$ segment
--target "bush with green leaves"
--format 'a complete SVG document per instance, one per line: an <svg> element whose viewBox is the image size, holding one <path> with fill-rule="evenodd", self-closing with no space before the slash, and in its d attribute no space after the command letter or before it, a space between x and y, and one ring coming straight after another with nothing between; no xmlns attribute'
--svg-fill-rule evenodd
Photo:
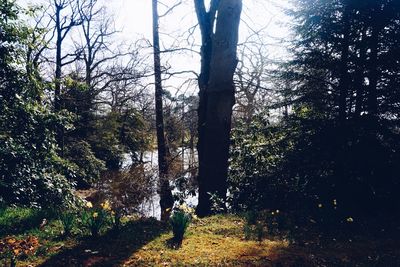
<svg viewBox="0 0 400 267"><path fill-rule="evenodd" d="M301 184L297 184L294 177L287 176L282 169L285 154L291 149L290 139L287 138L287 133L276 125L270 125L267 114L257 114L250 123L243 121L238 121L232 132L232 139L230 161L229 175L228 179L229 193L228 199L230 208L234 211L244 211L257 209L261 210L265 208L275 207L281 204L289 204L286 200L290 193L297 190L301 190Z"/></svg>
<svg viewBox="0 0 400 267"><path fill-rule="evenodd" d="M42 99L43 90L45 86L42 82L31 77L23 71L26 56L23 48L27 43L26 36L29 29L20 22L18 16L19 9L13 1L0 1L0 10L0 117L0 201L11 204L25 205L43 207L48 207L50 203L55 206L63 204L72 205L74 200L70 178L74 174L66 170L70 169L58 155L55 137L55 129L66 122L66 117L52 112L50 107Z"/></svg>
<svg viewBox="0 0 400 267"><path fill-rule="evenodd" d="M118 114L113 113L102 115L96 118L96 123L94 126L97 132L89 137L88 142L90 143L95 156L105 162L108 170L114 171L119 170L122 164L123 159L123 155L126 149L119 139L120 130L120 124L118 120Z"/></svg>
<svg viewBox="0 0 400 267"><path fill-rule="evenodd" d="M252 226L246 223L247 224L244 224L243 228L244 236L245 240L250 240L252 237L253 232L252 231Z"/></svg>
<svg viewBox="0 0 400 267"><path fill-rule="evenodd" d="M59 219L63 227L63 236L68 237L71 235L73 228L76 222L76 214L72 212L62 212L59 217Z"/></svg>
<svg viewBox="0 0 400 267"><path fill-rule="evenodd" d="M184 235L191 221L191 215L181 210L177 210L172 213L172 214L169 221L172 228L173 234L173 241L179 246L181 245L184 237Z"/></svg>
<svg viewBox="0 0 400 267"><path fill-rule="evenodd" d="M244 216L246 224L251 225L252 225L256 224L258 217L258 213L256 211L252 210L245 212Z"/></svg>
<svg viewBox="0 0 400 267"><path fill-rule="evenodd" d="M265 224L263 218L263 213L252 210L248 211L243 214L245 221L245 223L243 227L244 236L246 240L255 239L259 242L263 240L265 232L264 227L265 229Z"/></svg>
<svg viewBox="0 0 400 267"><path fill-rule="evenodd" d="M86 207L81 213L81 219L84 226L87 227L93 237L98 237L102 229L108 225L111 221L111 207L109 202L105 201L98 206L94 206L91 202L86 202Z"/></svg>
<svg viewBox="0 0 400 267"><path fill-rule="evenodd" d="M78 188L86 188L92 185L99 180L102 172L106 170L105 166L105 162L97 158L94 154L91 148L90 144L85 141L81 140L76 142L71 143L66 147L65 156L74 166L75 174L75 179Z"/></svg>

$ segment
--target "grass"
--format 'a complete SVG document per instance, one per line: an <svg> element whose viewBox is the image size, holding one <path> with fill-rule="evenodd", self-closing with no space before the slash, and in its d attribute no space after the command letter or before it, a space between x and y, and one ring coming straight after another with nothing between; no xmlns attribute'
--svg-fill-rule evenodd
<svg viewBox="0 0 400 267"><path fill-rule="evenodd" d="M398 233L391 232L381 236L371 235L362 235L339 239L322 237L320 233L312 230L304 231L302 235L268 235L260 242L256 240L246 240L244 230L245 221L240 217L232 215L219 215L193 221L186 232L181 248L177 249L171 246L172 232L169 225L152 219L125 219L124 223L119 231L106 230L97 238L90 237L89 232L75 225L71 238L63 238L61 222L52 218L42 230L37 227L46 214L33 210L18 208L10 208L0 212L0 228L4 234L8 229L18 237L34 235L39 238L41 246L35 255L20 260L17 266L400 266L400 241ZM13 226L13 220L17 223Z"/></svg>
<svg viewBox="0 0 400 267"><path fill-rule="evenodd" d="M9 235L13 234L17 235L25 232L28 230L39 226L44 218L54 217L54 215L49 212L36 209L16 207L0 207L0 238Z"/></svg>
<svg viewBox="0 0 400 267"><path fill-rule="evenodd" d="M3 238L7 236L14 236L18 239L21 239L27 236L35 236L39 238L40 242L40 246L35 255L23 259L18 266L27 266L31 264L24 264L23 262L35 262L43 256L50 256L57 251L55 248L64 246L66 242L74 245L75 241L71 240L67 241L59 239L59 236L62 230L62 227L59 221L52 219L56 216L51 212L36 209L17 207L0 208L0 238ZM45 227L39 230L39 227L45 218L49 221ZM0 259L0 265L5 266L4 260Z"/></svg>
<svg viewBox="0 0 400 267"><path fill-rule="evenodd" d="M124 266L189 266L193 265L206 266L215 266L216 264L230 266L236 265L241 266L248 266L248 264L258 262L263 262L274 253L278 251L282 248L288 247L289 243L285 240L276 240L278 241L264 240L263 242L249 241L244 240L242 229L244 222L239 217L233 216L215 216L194 222L189 228L180 250L168 248L168 242L172 237L172 233L166 233L149 243L138 251L126 262Z"/></svg>

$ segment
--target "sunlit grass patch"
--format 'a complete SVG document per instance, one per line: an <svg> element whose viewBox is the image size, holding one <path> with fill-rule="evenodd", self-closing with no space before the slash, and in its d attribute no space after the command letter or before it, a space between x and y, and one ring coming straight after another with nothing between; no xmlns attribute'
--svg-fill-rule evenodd
<svg viewBox="0 0 400 267"><path fill-rule="evenodd" d="M212 266L219 265L240 265L244 266L247 263L264 261L270 257L274 257L274 253L281 248L285 248L290 244L285 240L280 240L276 241L266 240L259 242L245 240L242 232L243 220L237 216L215 216L199 220L193 223L189 228L181 248L177 249L168 247L168 242L172 237L172 233L167 233L162 235L145 246L132 255L130 259L126 261L125 266L137 266L166 265L179 266L202 265L208 265Z"/></svg>
<svg viewBox="0 0 400 267"><path fill-rule="evenodd" d="M242 217L224 214L201 219L194 218L187 230L181 247L171 245L173 234L170 224L152 219L134 217L124 218L122 226L118 230L108 227L96 237L91 236L89 230L79 224L74 226L72 234L68 237L62 235L63 227L59 219L49 219L45 226L41 227L36 223L22 231L7 235L17 239L23 239L29 236L37 237L39 241L39 246L34 254L18 259L18 266L170 266L291 266L354 266L359 263L363 266L400 266L399 239L395 236L383 236L378 239L370 235L352 236L346 239L340 239L333 236L329 238L323 237L321 233L312 228L304 230L301 235L277 234L264 231L264 236L260 241L255 238L246 239L244 229L247 221ZM7 216L1 220L9 222L9 218L23 217L23 222L30 219L30 211L21 212L18 216ZM12 214L18 211L7 211ZM374 264L378 262L383 264Z"/></svg>

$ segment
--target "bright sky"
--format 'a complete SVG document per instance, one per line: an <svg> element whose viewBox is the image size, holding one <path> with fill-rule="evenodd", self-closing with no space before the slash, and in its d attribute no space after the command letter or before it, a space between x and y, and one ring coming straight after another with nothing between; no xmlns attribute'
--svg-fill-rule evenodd
<svg viewBox="0 0 400 267"><path fill-rule="evenodd" d="M151 8L151 0L115 0L107 2L107 5L110 9L110 13L115 15L118 28L123 28L125 34L133 34L137 33L142 34L146 37L150 38L152 29ZM278 7L287 5L288 0L244 0L242 18L248 25L257 30L269 24L269 31L272 36L283 37L287 30L282 31L283 26L278 25L279 22L285 22L285 17ZM196 25L196 18L194 9L193 0L187 0L162 20L160 26L165 30L173 30ZM171 5L177 2L177 0L165 0L159 2ZM163 4L159 4L160 14L165 8ZM247 26L242 22L242 34Z"/></svg>
<svg viewBox="0 0 400 267"><path fill-rule="evenodd" d="M283 41L288 40L289 32L286 25L287 21L287 17L283 14L282 7L287 6L289 0L243 0L243 5L242 22L240 28L240 42L243 42L254 31L260 31L266 44L269 44L268 54L270 58L275 59L279 58L285 55L285 51L280 44ZM114 16L116 29L122 30L118 37L119 41L123 40L127 43L133 43L140 38L146 38L151 40L152 34L152 19L151 0L98 0L107 7L108 13ZM173 45L178 46L192 47L193 50L199 51L199 30L197 28L193 35L189 35L189 29L193 28L197 23L194 8L193 0L183 0L183 4L180 5L160 21L161 41L165 48L169 48ZM173 71L192 70L198 72L200 64L200 57L195 53L186 53L184 54L163 54L163 63L167 62L171 66ZM167 8L165 5L171 6L179 0L160 0L159 9L161 15ZM17 2L24 6L28 3L40 3L47 2L47 0L17 0ZM170 84L179 84L179 78ZM187 76L181 78L183 81Z"/></svg>
<svg viewBox="0 0 400 267"><path fill-rule="evenodd" d="M242 42L255 31L261 31L265 43L272 44L268 50L270 59L278 59L285 55L285 49L279 45L281 42L288 39L289 33L286 25L287 19L282 10L285 5L288 5L288 0L243 0L242 22L240 28L240 42ZM151 0L114 0L109 4L110 13L115 14L116 27L122 30L122 38L132 41L141 36L151 40L152 34ZM197 29L192 37L187 41L189 29L197 25L197 20L194 8L193 0L186 0L172 12L160 20L160 25L161 41L167 49L174 43L180 45L189 46L193 43L199 45L199 30ZM198 72L200 64L200 57L196 54L185 53L183 54L163 54L163 62L167 61L172 67L174 71L191 70ZM164 0L160 2L171 6L179 0ZM167 8L159 3L159 13L162 15ZM180 84L178 76L171 84ZM182 83L188 76L180 76ZM194 45L193 49L199 52L199 47ZM176 41L177 36L182 36ZM169 35L173 35L172 39Z"/></svg>

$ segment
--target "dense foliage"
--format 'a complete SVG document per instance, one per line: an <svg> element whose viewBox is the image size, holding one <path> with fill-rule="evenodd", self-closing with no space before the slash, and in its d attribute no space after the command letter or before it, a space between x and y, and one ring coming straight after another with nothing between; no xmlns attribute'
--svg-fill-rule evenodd
<svg viewBox="0 0 400 267"><path fill-rule="evenodd" d="M41 99L44 85L37 81L33 83L22 70L24 66L22 64L25 53L24 47L27 28L18 21L18 8L8 1L1 1L0 6L0 133L0 201L29 205L40 206L45 203L51 203L55 205L67 202L72 203L71 184L69 180L73 175L69 167L57 154L57 146L54 139L55 135L54 130L56 125L63 123L62 117L51 112L48 107Z"/></svg>
<svg viewBox="0 0 400 267"><path fill-rule="evenodd" d="M174 33L159 33L166 16L187 4L182 1L166 4L153 0L154 40L125 44L105 6L99 0L48 0L46 8L39 6L18 7L15 0L0 0L0 265L47 266L137 266L266 266L400 266L400 176L400 0L293 0L287 12L293 34L286 47L273 48L276 44L268 44L270 27L255 30L249 22L249 35L236 46L241 4L250 8L256 1L228 0L192 0L199 24L175 40ZM201 30L201 70L194 89L189 70L178 70L170 63L192 51L195 34L196 28ZM288 53L278 60L278 55L283 48ZM166 11L158 16L157 5ZM160 221L141 217L159 216ZM197 88L199 96L191 95ZM231 75L237 64L233 81ZM186 80L179 86L177 80Z"/></svg>
<svg viewBox="0 0 400 267"><path fill-rule="evenodd" d="M122 166L125 159L124 155L129 154L135 164L139 162L140 152L149 146L149 137L144 135L146 124L141 115L137 113L135 109L129 108L120 111L114 110L110 112L97 112L93 104L94 98L90 94L90 90L84 82L78 77L73 75L65 79L65 92L62 96L63 109L73 115L73 127L64 133L65 154L65 158L75 165L77 173L76 178L78 188L84 188L89 187L99 180L104 171L118 171Z"/></svg>
<svg viewBox="0 0 400 267"><path fill-rule="evenodd" d="M132 53L132 64L127 64L126 70L115 64L119 57L130 54L119 52L111 56L107 56L105 38L112 35L111 30L104 32L105 27L88 22L88 27L92 27L97 39L88 39L95 42L62 57L61 68L75 62L78 67L75 71L71 68L60 76L58 71L53 80L48 78L54 76L43 62L52 62L51 55L54 46L61 50L61 43L54 41L50 31L57 29L57 20L39 6L30 6L24 10L12 1L2 1L0 8L0 175L0 201L6 204L27 205L49 208L49 205L72 204L74 200L74 189L90 188L109 172L119 172L130 156L133 166L142 163L144 152L150 149L153 139L151 125L148 121L151 117L148 105L139 113L137 103L132 103L140 73L136 69L137 53ZM85 14L94 8L99 8L96 1L83 1L80 6L74 6L74 2L63 1L59 6L56 1L54 8L59 8L58 14L64 16L63 41L70 29L83 21L76 21L67 26L66 21L76 20L78 15L87 20L93 20L104 13ZM86 62L81 53L90 45L91 60ZM83 62L89 64L85 73L78 65ZM139 92L137 97L145 98L147 94ZM116 99L111 103L107 102L111 95ZM64 14L69 4L73 8ZM58 60L52 67L59 67ZM72 55L76 57L65 63ZM23 21L22 16L30 22ZM76 8L81 9L79 14Z"/></svg>
<svg viewBox="0 0 400 267"><path fill-rule="evenodd" d="M291 111L278 121L274 120L269 124L268 117L261 115L249 124L239 125L234 133L232 156L231 180L234 208L252 207L254 202L259 206L271 208L282 206L286 208L328 206L335 200L341 212L361 215L398 210L399 172L400 143L399 124L399 64L400 56L398 43L400 39L399 2L387 0L371 1L341 0L334 1L314 0L294 1L294 8L288 12L296 20L294 44L291 51L294 60L284 64L279 72L275 72L277 79L277 91L285 101L282 105L289 105Z"/></svg>

